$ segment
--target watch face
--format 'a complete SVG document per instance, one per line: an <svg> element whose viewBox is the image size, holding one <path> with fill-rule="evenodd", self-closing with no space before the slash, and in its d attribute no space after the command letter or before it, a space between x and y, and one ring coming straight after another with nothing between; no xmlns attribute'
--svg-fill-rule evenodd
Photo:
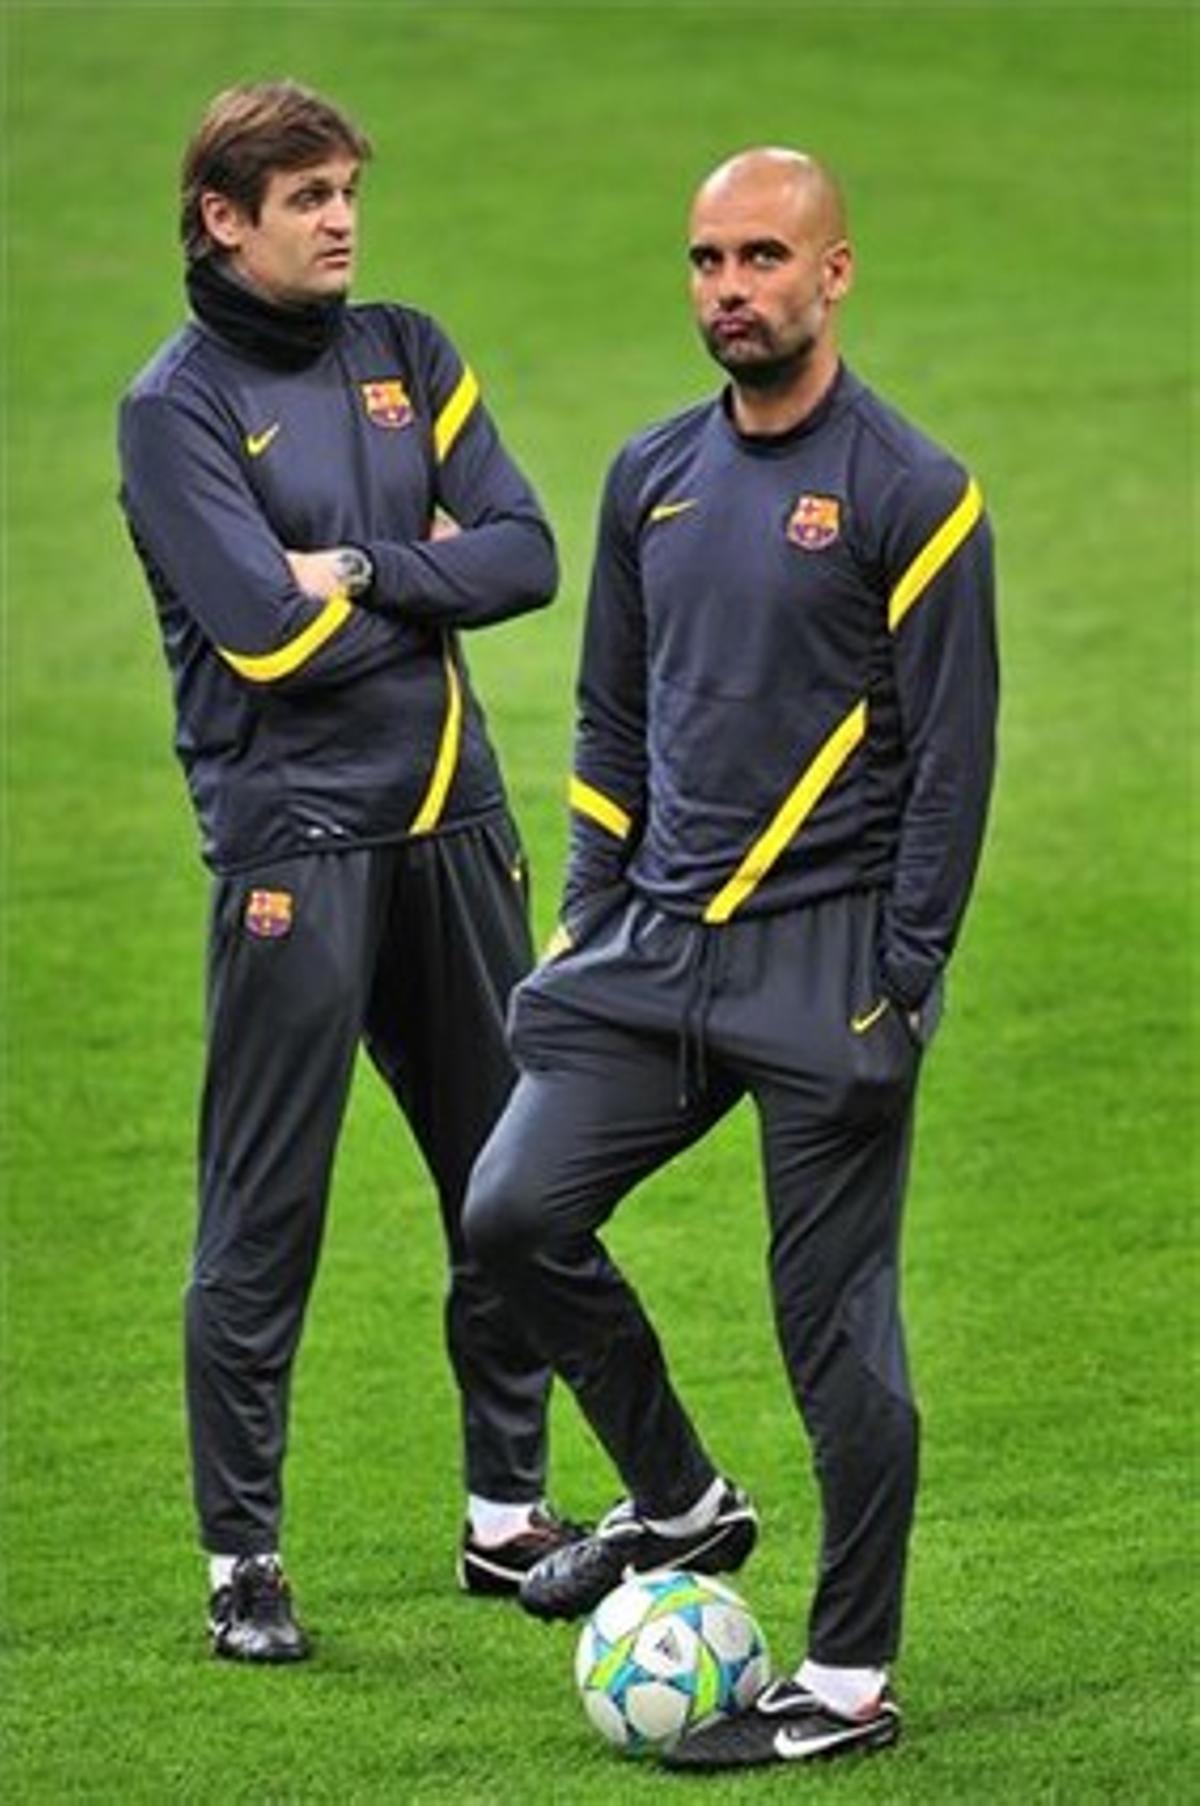
<svg viewBox="0 0 1200 1806"><path fill-rule="evenodd" d="M338 571L349 595L357 595L369 587L373 574L372 562L365 553L357 548L344 548L338 552Z"/></svg>

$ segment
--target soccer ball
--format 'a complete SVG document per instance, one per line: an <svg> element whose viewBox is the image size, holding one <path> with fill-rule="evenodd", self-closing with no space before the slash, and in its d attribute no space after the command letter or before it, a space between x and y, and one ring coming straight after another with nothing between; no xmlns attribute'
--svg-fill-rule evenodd
<svg viewBox="0 0 1200 1806"><path fill-rule="evenodd" d="M689 1730L748 1707L769 1680L769 1658L763 1633L746 1604L731 1588L708 1577L680 1571L661 1570L631 1575L601 1601L582 1629L576 1652L575 1676L587 1717L608 1741L631 1756L670 1749Z"/></svg>

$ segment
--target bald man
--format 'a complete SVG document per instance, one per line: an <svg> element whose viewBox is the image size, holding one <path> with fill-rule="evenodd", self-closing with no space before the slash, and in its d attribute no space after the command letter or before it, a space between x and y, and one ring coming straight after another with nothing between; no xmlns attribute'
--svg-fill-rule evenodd
<svg viewBox="0 0 1200 1806"><path fill-rule="evenodd" d="M596 1235L622 1196L749 1096L760 1119L775 1320L789 1380L813 1447L823 1536L805 1651L746 1713L694 1734L669 1759L678 1766L724 1768L885 1748L900 1732L888 1671L899 1647L904 1570L916 1487L918 1434L899 1311L899 1241L916 1084L980 854L991 782L997 689L990 534L976 482L849 371L839 357L836 322L855 267L837 183L816 160L791 150L757 149L731 158L702 184L691 211L688 252L695 315L704 344L729 379L719 394L632 438L611 466L603 501L579 677L571 846L560 934L552 953L515 994L509 1026L521 1077L474 1170L466 1212L467 1239L572 1390L630 1491L589 1537L538 1562L522 1582L521 1603L541 1618L573 1618L590 1610L628 1568L736 1569L755 1543L755 1509L704 1446L672 1386L654 1329ZM697 1267L702 1268L703 1211L732 1205L709 1197L696 1201Z"/></svg>

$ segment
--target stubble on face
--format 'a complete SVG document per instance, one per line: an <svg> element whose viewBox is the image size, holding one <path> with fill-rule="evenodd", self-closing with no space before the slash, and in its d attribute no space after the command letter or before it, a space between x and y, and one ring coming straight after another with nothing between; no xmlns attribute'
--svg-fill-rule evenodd
<svg viewBox="0 0 1200 1806"><path fill-rule="evenodd" d="M814 158L792 151L758 150L740 154L719 167L702 185L693 204L690 237L698 328L709 355L742 387L758 392L786 389L799 380L810 365L829 315L821 281L824 250L845 236L844 210L835 180Z"/></svg>
<svg viewBox="0 0 1200 1806"><path fill-rule="evenodd" d="M762 321L752 321L736 339L723 336L712 326L701 325L701 335L706 348L715 361L745 389L765 392L789 386L809 365L817 342L815 333L809 332L789 340Z"/></svg>
<svg viewBox="0 0 1200 1806"><path fill-rule="evenodd" d="M357 162L349 159L333 159L307 169L273 172L257 218L245 233L232 261L251 284L281 306L300 306L343 298L350 288L355 262Z"/></svg>

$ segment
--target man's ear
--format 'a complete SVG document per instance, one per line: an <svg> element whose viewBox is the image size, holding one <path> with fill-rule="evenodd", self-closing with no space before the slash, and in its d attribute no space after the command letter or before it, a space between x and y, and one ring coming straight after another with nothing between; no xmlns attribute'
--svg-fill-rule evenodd
<svg viewBox="0 0 1200 1806"><path fill-rule="evenodd" d="M849 292L853 284L854 262L852 249L848 241L842 239L829 246L824 253L823 266L825 299L831 303L841 301Z"/></svg>
<svg viewBox="0 0 1200 1806"><path fill-rule="evenodd" d="M203 191L200 197L200 211L204 227L211 240L224 251L235 251L239 249L250 222L243 208L228 196L216 190Z"/></svg>

